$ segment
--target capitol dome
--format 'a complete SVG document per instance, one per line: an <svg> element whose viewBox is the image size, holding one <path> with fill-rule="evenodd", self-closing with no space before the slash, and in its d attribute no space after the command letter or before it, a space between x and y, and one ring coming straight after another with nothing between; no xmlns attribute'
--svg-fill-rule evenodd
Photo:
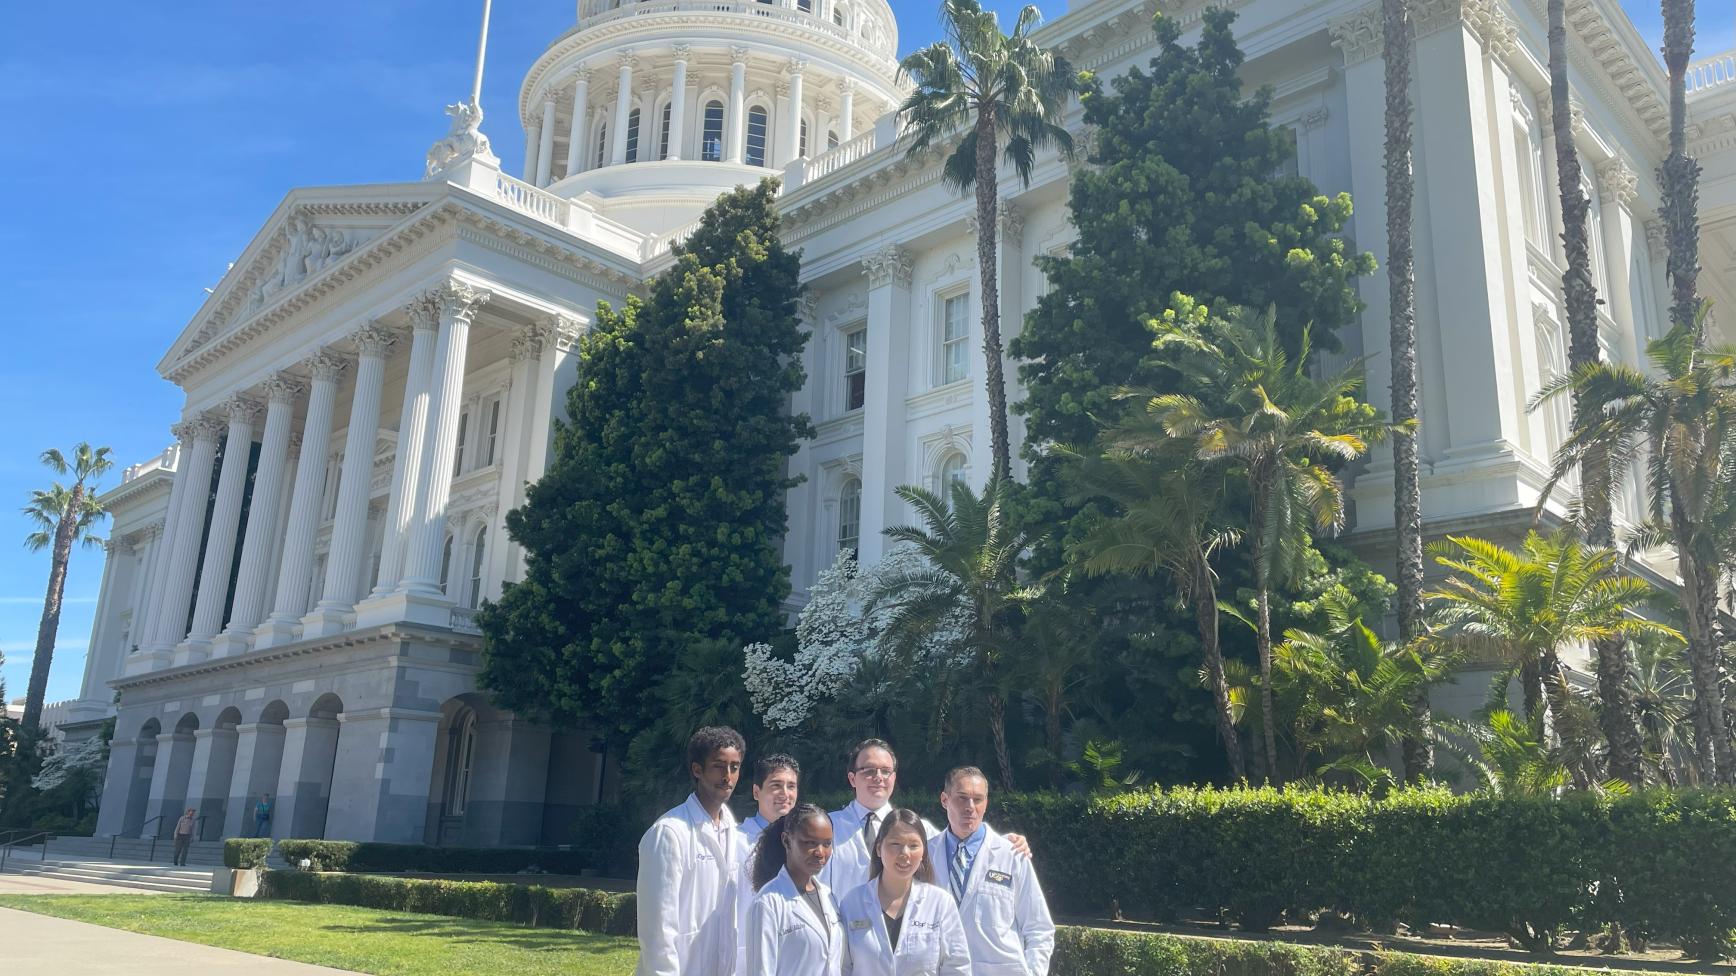
<svg viewBox="0 0 1736 976"><path fill-rule="evenodd" d="M897 107L904 91L897 76L897 25L886 0L579 0L577 25L554 41L531 67L520 90L519 113L526 135L524 180L566 198L584 197L604 215L643 233L660 233L692 221L723 191L780 173L795 158L813 158L872 130L876 119Z"/></svg>

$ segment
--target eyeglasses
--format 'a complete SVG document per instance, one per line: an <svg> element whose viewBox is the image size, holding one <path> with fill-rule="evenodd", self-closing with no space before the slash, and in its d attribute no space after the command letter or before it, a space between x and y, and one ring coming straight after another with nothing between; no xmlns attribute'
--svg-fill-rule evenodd
<svg viewBox="0 0 1736 976"><path fill-rule="evenodd" d="M872 778L879 778L886 779L891 778L895 775L896 771L895 767L863 767L854 770L855 773Z"/></svg>

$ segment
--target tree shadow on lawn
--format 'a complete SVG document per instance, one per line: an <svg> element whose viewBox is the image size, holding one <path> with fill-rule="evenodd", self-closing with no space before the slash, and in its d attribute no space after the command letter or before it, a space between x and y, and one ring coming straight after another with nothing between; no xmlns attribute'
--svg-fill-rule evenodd
<svg viewBox="0 0 1736 976"><path fill-rule="evenodd" d="M324 924L317 926L322 931L353 934L379 934L384 933L438 938L452 942L502 946L538 952L558 951L594 955L605 955L620 952L620 946L608 944L621 937L583 931L519 926L506 922L455 919L439 921L425 918L386 916L363 924Z"/></svg>

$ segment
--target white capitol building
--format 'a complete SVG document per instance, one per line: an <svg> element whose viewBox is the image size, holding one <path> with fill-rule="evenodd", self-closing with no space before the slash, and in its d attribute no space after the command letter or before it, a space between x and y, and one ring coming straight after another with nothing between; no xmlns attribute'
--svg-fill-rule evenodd
<svg viewBox="0 0 1736 976"><path fill-rule="evenodd" d="M187 805L208 816L207 838L248 833L252 796L275 794L275 835L487 845L561 843L575 810L600 798L611 775L585 732L553 731L492 707L476 687L479 647L472 611L521 571L502 519L544 469L574 370L573 349L600 300L618 304L671 262L670 250L721 190L781 175L785 241L802 252L809 384L794 403L818 428L790 463L807 480L790 493L786 550L797 598L843 545L877 558L883 525L902 520L895 485L986 478L987 431L971 201L942 186L938 153L911 159L898 139L897 26L885 0L580 0L577 22L529 67L518 99L527 163L508 175L461 118L418 182L291 190L156 367L187 394L171 446L102 496L115 521L80 699L54 707L69 737L117 717L98 834L153 832ZM1525 405L1565 356L1552 144L1544 61L1543 0L1421 0L1417 20L1417 281L1422 373L1425 513L1434 530L1523 524L1537 499L1566 415ZM1591 182L1594 259L1608 355L1629 362L1665 327L1664 247L1655 214L1667 116L1664 74L1614 0L1568 0L1577 143ZM1233 0L1248 82L1273 87L1273 122L1295 131L1298 170L1327 191L1354 195L1356 245L1385 254L1379 6L1370 0ZM1703 291L1721 309L1736 306L1736 81L1730 55L1701 62L1690 98L1690 139L1703 164ZM1018 323L1046 286L1031 259L1068 247L1067 163L1048 156L1027 186L1002 173L999 249L1003 322ZM1153 56L1152 0L1080 0L1038 34L1077 65L1110 76ZM1389 461L1379 456L1354 484L1357 542L1378 562L1391 524ZM1385 277L1359 281L1368 310L1344 335L1349 354L1371 354L1370 395L1385 397ZM1165 14L1197 26L1201 4L1161 2Z"/></svg>

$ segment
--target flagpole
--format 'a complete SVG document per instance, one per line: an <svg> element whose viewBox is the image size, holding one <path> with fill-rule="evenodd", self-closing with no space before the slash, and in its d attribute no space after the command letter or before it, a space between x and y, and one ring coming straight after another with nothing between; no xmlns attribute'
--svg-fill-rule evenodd
<svg viewBox="0 0 1736 976"><path fill-rule="evenodd" d="M491 4L491 0L484 0L482 22L478 48L471 104L479 107L482 87L485 56L488 34Z"/></svg>

